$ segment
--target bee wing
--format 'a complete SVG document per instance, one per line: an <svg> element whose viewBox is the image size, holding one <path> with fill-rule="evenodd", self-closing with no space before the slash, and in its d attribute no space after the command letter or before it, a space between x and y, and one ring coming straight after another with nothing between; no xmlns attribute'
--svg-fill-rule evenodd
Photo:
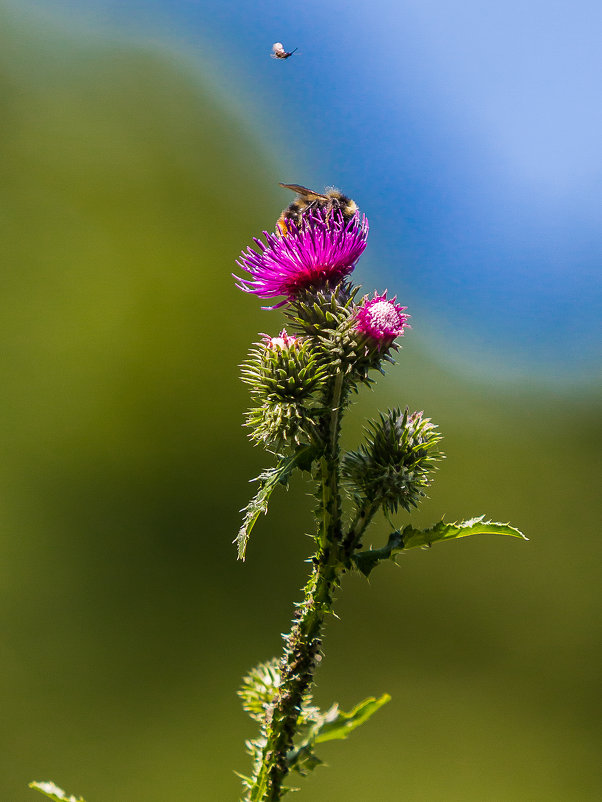
<svg viewBox="0 0 602 802"><path fill-rule="evenodd" d="M308 200L323 199L327 199L327 196L321 193L318 193L303 186L295 184L290 184L278 183L281 187L289 189Z"/></svg>

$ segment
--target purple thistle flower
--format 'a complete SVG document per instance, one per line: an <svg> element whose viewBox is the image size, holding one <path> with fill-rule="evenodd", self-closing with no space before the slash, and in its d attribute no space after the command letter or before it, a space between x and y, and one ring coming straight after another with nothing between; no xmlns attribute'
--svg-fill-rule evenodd
<svg viewBox="0 0 602 802"><path fill-rule="evenodd" d="M298 225L288 220L286 231L273 234L263 231L266 243L254 237L258 251L249 248L240 255L237 265L251 274L251 278L242 279L235 275L238 287L243 291L256 294L261 298L272 298L284 295L285 299L271 308L277 308L285 304L305 289L335 284L351 273L366 246L368 231L368 222L365 216L356 215L346 223L341 213L336 211L318 209L305 214Z"/></svg>
<svg viewBox="0 0 602 802"><path fill-rule="evenodd" d="M355 313L356 320L355 325L356 330L371 340L375 342L379 350L383 347L389 347L397 336L402 335L410 315L403 314L408 307L403 307L396 303L396 296L392 299L387 299L387 291L382 295L374 294L374 298L370 299L366 297Z"/></svg>

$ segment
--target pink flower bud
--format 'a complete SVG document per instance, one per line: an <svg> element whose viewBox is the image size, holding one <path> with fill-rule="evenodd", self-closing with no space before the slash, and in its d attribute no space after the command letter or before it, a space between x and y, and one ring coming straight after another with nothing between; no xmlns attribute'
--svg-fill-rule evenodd
<svg viewBox="0 0 602 802"><path fill-rule="evenodd" d="M370 299L366 297L356 312L356 321L355 326L356 330L374 342L379 349L389 347L397 337L402 335L410 315L403 314L408 307L403 307L396 303L396 297L390 300L386 298L387 290L383 295L379 295L375 292L374 298Z"/></svg>

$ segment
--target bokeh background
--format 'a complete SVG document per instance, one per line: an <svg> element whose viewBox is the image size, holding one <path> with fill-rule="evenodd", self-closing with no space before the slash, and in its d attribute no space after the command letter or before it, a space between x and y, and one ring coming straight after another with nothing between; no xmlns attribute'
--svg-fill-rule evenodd
<svg viewBox="0 0 602 802"><path fill-rule="evenodd" d="M315 694L324 707L336 699L346 708L368 695L391 692L393 701L346 743L326 744L320 753L330 765L302 783L304 799L383 802L581 802L601 799L600 732L599 345L602 183L601 8L597 3L371 2L196 2L0 1L1 336L0 587L0 800L23 802L36 798L27 781L49 779L92 802L237 800L240 783L232 772L249 768L242 742L256 731L234 697L240 678L252 665L277 653L306 572L311 520L308 487L297 484L273 499L271 514L257 525L245 565L236 561L232 540L252 488L246 482L268 464L240 427L247 398L236 369L258 331L277 332L282 318L236 290L230 274L238 254L291 201L277 181L340 186L371 218L371 243L355 274L366 290L390 288L413 314L398 366L349 413L346 442L357 443L364 420L389 404L424 409L443 429L447 458L415 524L484 514L520 527L531 539L470 539L411 554L377 571L370 583L358 576L345 580ZM268 58L274 40L299 51L284 63ZM382 522L371 536L376 546L388 533Z"/></svg>

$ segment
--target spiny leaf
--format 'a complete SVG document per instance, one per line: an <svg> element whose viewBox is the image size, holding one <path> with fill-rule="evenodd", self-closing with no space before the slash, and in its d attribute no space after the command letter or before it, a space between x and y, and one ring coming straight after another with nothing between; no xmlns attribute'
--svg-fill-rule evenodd
<svg viewBox="0 0 602 802"><path fill-rule="evenodd" d="M244 561L247 545L252 529L261 513L267 513L269 499L273 491L278 484L286 486L291 475L295 468L308 471L316 451L314 446L302 446L291 456L282 458L276 467L268 469L260 474L254 481L260 482L259 489L255 496L242 511L245 513L243 523L235 541L238 546L238 559Z"/></svg>
<svg viewBox="0 0 602 802"><path fill-rule="evenodd" d="M396 554L408 549L418 547L429 547L435 542L460 538L472 535L484 534L505 535L516 537L528 540L524 534L514 527L503 523L484 521L484 515L461 522L448 523L441 521L427 529L421 530L408 525L404 527L402 531L396 531L391 534L386 545L379 549L363 551L352 556L356 567L367 577L378 563L391 558Z"/></svg>
<svg viewBox="0 0 602 802"><path fill-rule="evenodd" d="M389 559L403 549L403 540L401 532L395 531L390 534L386 545L378 549L370 549L353 555L352 559L359 571L367 577L379 562Z"/></svg>
<svg viewBox="0 0 602 802"><path fill-rule="evenodd" d="M76 797L67 793L50 781L44 782L31 782L28 787L37 790L55 802L86 802L82 797Z"/></svg>
<svg viewBox="0 0 602 802"><path fill-rule="evenodd" d="M323 713L316 710L313 721L309 726L301 743L288 756L289 766L301 774L305 774L312 770L323 762L314 754L313 749L316 744L338 739L346 739L351 732L365 722L379 709L391 699L390 694L384 694L378 698L370 697L357 704L350 712L346 713L340 710L337 704L333 705L329 710Z"/></svg>
<svg viewBox="0 0 602 802"><path fill-rule="evenodd" d="M462 522L446 523L442 520L429 529L421 530L415 529L409 524L402 530L403 548L407 549L422 546L430 547L434 542L460 538L472 535L486 534L499 535L506 535L528 540L526 536L518 529L507 524L497 522L485 521L483 515Z"/></svg>
<svg viewBox="0 0 602 802"><path fill-rule="evenodd" d="M317 730L315 736L314 743L321 743L332 740L347 738L350 733L366 721L385 704L390 701L391 696L385 693L379 698L370 697L359 703L348 713L339 710L338 705L334 705L324 716L324 720Z"/></svg>
<svg viewBox="0 0 602 802"><path fill-rule="evenodd" d="M306 776L318 766L324 763L313 751L313 744L309 744L301 747L289 755L289 764L293 770L302 776Z"/></svg>

